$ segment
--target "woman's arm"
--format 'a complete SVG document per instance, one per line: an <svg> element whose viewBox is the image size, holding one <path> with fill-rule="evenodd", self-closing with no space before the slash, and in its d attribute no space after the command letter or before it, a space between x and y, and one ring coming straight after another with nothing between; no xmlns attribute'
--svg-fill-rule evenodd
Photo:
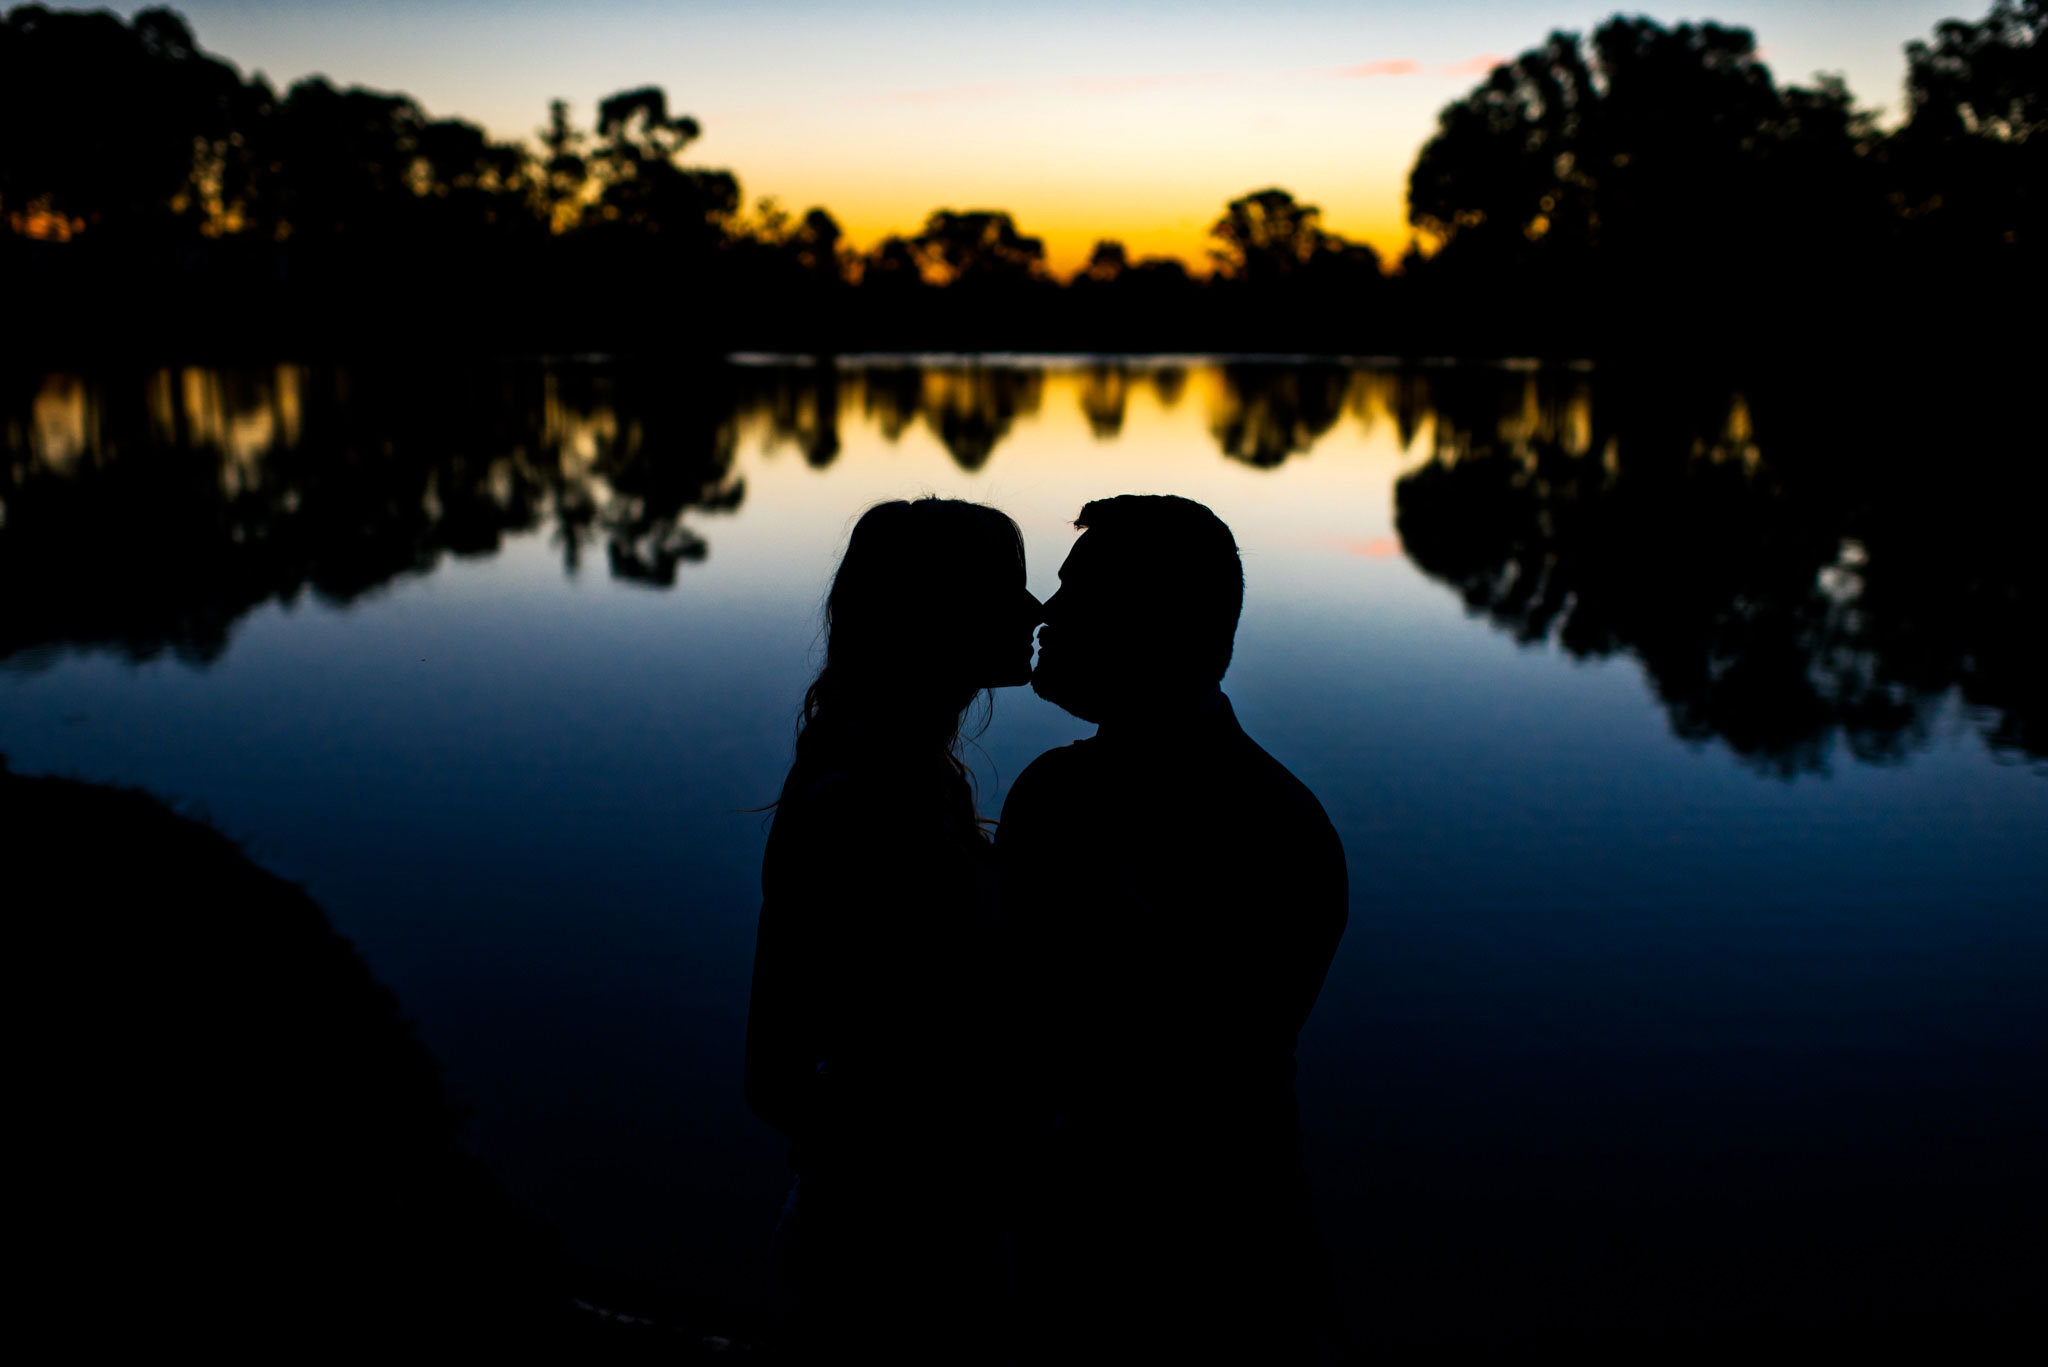
<svg viewBox="0 0 2048 1367"><path fill-rule="evenodd" d="M791 1138L812 1121L825 1050L819 935L823 930L817 902L820 891L814 872L824 852L814 848L815 826L787 805L775 817L764 862L763 901L758 924L746 1039L745 1092L749 1108L764 1121Z"/></svg>
<svg viewBox="0 0 2048 1367"><path fill-rule="evenodd" d="M814 1033L804 1007L805 994L793 980L802 976L802 967L785 931L777 926L777 909L772 901L764 901L758 930L746 1037L745 1096L751 1112L786 1136L795 1136L812 1110L808 1073L816 1070L805 1039Z"/></svg>
<svg viewBox="0 0 2048 1367"><path fill-rule="evenodd" d="M746 1097L751 1111L787 1136L817 1135L827 1117L826 1095L842 1081L831 1074L847 1047L849 994L862 969L849 959L855 947L852 926L861 914L859 890L872 891L880 870L872 866L878 849L869 828L874 803L843 775L833 772L793 793L777 810L764 858L763 892L750 999L745 1072Z"/></svg>

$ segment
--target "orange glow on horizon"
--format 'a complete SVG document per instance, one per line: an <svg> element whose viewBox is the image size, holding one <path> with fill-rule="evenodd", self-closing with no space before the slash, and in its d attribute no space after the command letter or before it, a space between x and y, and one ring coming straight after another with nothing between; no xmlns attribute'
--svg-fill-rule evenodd
<svg viewBox="0 0 2048 1367"><path fill-rule="evenodd" d="M1148 213L1125 205L1111 206L1081 198L1040 202L1019 196L993 203L974 202L965 198L905 212L899 204L822 202L835 215L851 245L865 253L890 235L915 236L931 210L999 208L1012 214L1020 232L1044 241L1049 269L1061 280L1083 267L1097 242L1108 238L1120 242L1133 262L1148 256L1179 259L1193 274L1206 275L1211 268L1209 228L1222 214L1228 198L1202 209L1185 202L1159 205ZM1404 206L1367 203L1336 212L1328 202L1297 192L1297 196L1322 206L1324 229L1347 239L1372 246L1390 270L1416 234L1406 223ZM785 200L785 208L808 208ZM1266 187L1246 186L1239 194Z"/></svg>
<svg viewBox="0 0 2048 1367"><path fill-rule="evenodd" d="M1373 247L1390 266L1416 236L1405 222L1406 177L1445 107L1557 28L1589 32L1609 7L1579 11L1523 0L1467 6L1340 6L1314 0L1191 16L1170 6L961 7L939 23L889 4L495 6L486 24L468 2L417 0L369 23L356 5L265 6L197 0L183 9L202 47L282 90L319 72L340 85L407 93L433 118L460 118L531 150L557 96L586 139L607 94L653 85L701 126L683 161L737 176L746 206L771 196L791 215L822 206L842 225L848 247L867 252L889 234L914 235L933 210L1001 209L1044 244L1052 273L1069 278L1102 238L1119 240L1133 259L1164 255L1203 275L1210 267L1208 230L1232 197L1275 186L1320 209L1326 230ZM1862 102L1886 102L1905 74L1900 45L1955 9L1932 0L1885 0L1883 22L1848 22L1819 0L1737 0L1717 16L1752 30L1782 84L1821 70L1841 72ZM69 226L44 217L16 230L60 238Z"/></svg>

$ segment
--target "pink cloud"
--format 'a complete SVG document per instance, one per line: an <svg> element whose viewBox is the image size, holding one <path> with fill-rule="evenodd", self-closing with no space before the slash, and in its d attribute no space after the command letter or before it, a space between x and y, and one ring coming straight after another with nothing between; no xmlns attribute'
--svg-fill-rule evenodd
<svg viewBox="0 0 2048 1367"><path fill-rule="evenodd" d="M1449 76L1483 76L1489 74L1494 67L1507 63L1510 59L1504 56L1489 54L1471 58L1461 62L1448 64L1439 69L1441 74Z"/></svg>
<svg viewBox="0 0 2048 1367"><path fill-rule="evenodd" d="M1411 59L1394 59L1374 61L1339 69L1338 74L1343 77L1356 79L1383 76L1394 76L1416 74L1422 70L1420 63Z"/></svg>
<svg viewBox="0 0 2048 1367"><path fill-rule="evenodd" d="M1392 537L1379 536L1366 539L1355 539L1341 540L1336 543L1337 548L1348 554L1369 558L1391 558L1400 554L1400 547Z"/></svg>

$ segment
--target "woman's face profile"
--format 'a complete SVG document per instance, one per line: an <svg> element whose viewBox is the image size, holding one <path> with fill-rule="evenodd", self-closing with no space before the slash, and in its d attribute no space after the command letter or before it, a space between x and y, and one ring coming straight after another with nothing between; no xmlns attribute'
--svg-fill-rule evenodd
<svg viewBox="0 0 2048 1367"><path fill-rule="evenodd" d="M1006 548L983 565L977 579L976 601L964 634L975 686L990 688L1020 686L1029 682L1032 670L1033 638L1041 617L1041 604L1027 589L1024 564Z"/></svg>

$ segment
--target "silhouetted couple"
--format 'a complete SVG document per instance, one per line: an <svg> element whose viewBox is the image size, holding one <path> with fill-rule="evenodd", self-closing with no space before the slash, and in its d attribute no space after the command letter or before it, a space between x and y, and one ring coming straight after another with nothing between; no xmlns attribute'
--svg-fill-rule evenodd
<svg viewBox="0 0 2048 1367"><path fill-rule="evenodd" d="M940 498L878 505L858 521L826 602L826 663L805 696L795 757L769 834L748 1040L747 1088L753 1110L790 1137L797 1181L778 1233L798 1344L812 1356L981 1361L1164 1360L1198 1355L1280 1362L1312 1355L1330 1300L1310 1214L1293 1091L1294 1048L1346 923L1346 875L1340 842L1313 794L1244 733L1222 691L1244 589L1232 534L1205 506L1170 496L1125 496L1087 504L1056 595L1042 606L1027 592L1021 536L1002 512ZM991 844L957 748L965 715L983 690L1025 683L1099 732L1041 757L1015 780Z"/></svg>

